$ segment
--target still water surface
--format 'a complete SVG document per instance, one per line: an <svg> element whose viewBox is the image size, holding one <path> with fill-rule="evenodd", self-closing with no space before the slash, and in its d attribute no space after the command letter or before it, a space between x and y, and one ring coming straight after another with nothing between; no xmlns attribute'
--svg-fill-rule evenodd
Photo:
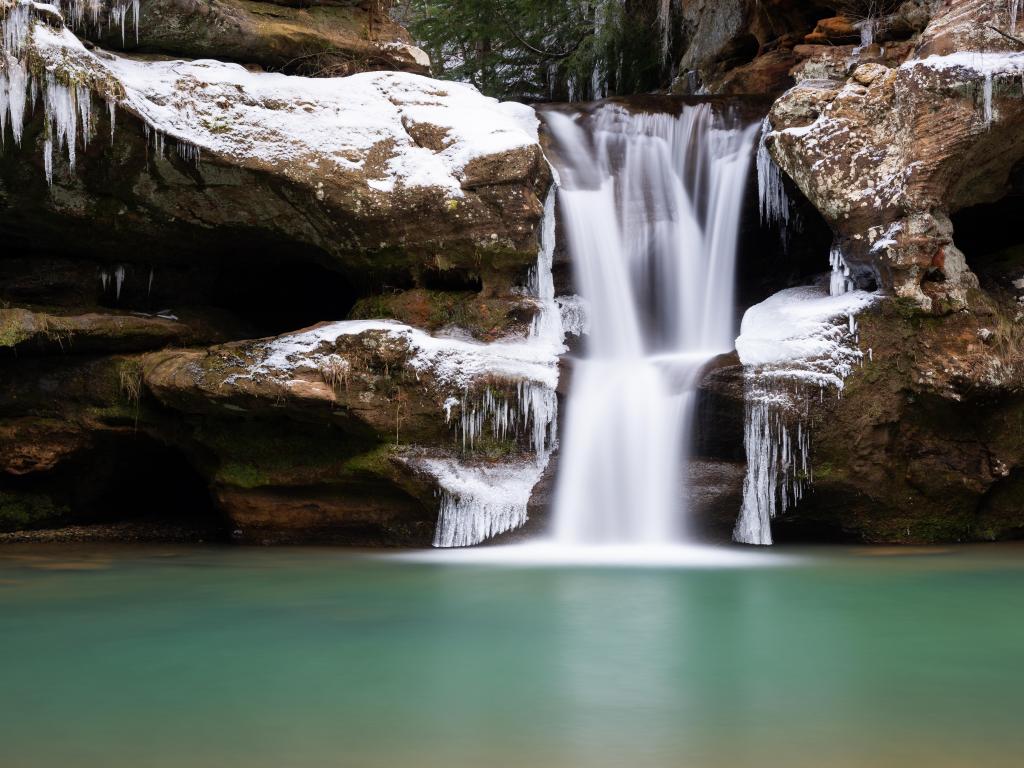
<svg viewBox="0 0 1024 768"><path fill-rule="evenodd" d="M903 552L880 550L808 550L758 555L744 565L658 568L522 566L406 560L317 549L287 550L205 548L9 546L0 550L0 764L7 768L141 768L470 767L594 768L897 766L1019 766L1024 764L1024 548L1015 546Z"/></svg>

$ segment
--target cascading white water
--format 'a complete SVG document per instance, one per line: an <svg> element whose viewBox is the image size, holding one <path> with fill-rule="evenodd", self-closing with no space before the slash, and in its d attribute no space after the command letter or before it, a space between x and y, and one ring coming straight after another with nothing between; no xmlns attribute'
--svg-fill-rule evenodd
<svg viewBox="0 0 1024 768"><path fill-rule="evenodd" d="M558 199L564 225L562 235L571 254L579 292L588 304L589 333L587 355L574 366L555 504L555 538L561 545L668 545L685 538L685 467L696 376L708 359L732 348L734 337L734 269L741 205L758 125L735 129L720 126L709 103L685 107L680 115L633 113L620 106L606 104L587 116L548 112L544 118L554 143L561 179Z"/></svg>

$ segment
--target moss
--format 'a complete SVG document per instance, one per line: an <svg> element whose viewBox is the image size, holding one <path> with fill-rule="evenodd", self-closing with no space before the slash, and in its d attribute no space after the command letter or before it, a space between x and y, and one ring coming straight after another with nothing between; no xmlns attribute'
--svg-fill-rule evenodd
<svg viewBox="0 0 1024 768"><path fill-rule="evenodd" d="M249 489L269 485L273 482L272 477L252 464L232 462L226 462L220 466L214 479L223 484Z"/></svg>
<svg viewBox="0 0 1024 768"><path fill-rule="evenodd" d="M392 471L391 459L396 449L392 446L386 444L348 459L342 466L345 472L369 474L377 476L389 476Z"/></svg>
<svg viewBox="0 0 1024 768"><path fill-rule="evenodd" d="M216 457L215 466L211 468L214 480L223 484L246 488L269 486L333 482L350 476L354 473L383 474L386 470L390 447L362 437L345 433L333 428L289 424L286 429L276 422L250 421L228 424L214 422L205 422L194 435Z"/></svg>
<svg viewBox="0 0 1024 768"><path fill-rule="evenodd" d="M38 527L54 522L68 514L68 508L55 504L49 496L37 493L20 493L0 491L0 531L13 531Z"/></svg>
<svg viewBox="0 0 1024 768"><path fill-rule="evenodd" d="M0 313L0 347L5 347L12 348L32 337L32 334L20 320L20 313L14 311L4 310Z"/></svg>
<svg viewBox="0 0 1024 768"><path fill-rule="evenodd" d="M448 326L454 326L465 330L478 339L493 340L525 329L535 310L533 306L517 297L502 297L486 298L477 293L468 291L445 291L425 289L414 289L398 293L375 295L359 300L349 315L351 319L394 319L432 332Z"/></svg>

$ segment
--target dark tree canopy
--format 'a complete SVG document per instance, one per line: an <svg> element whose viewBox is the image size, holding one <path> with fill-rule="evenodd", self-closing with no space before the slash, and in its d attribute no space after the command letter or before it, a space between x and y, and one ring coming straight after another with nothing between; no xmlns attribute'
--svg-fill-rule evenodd
<svg viewBox="0 0 1024 768"><path fill-rule="evenodd" d="M484 92L498 97L528 100L586 100L610 95L643 92L667 85L671 80L674 39L666 32L678 27L672 20L674 4L669 0L404 0L395 11L432 58L436 76L471 82Z"/></svg>

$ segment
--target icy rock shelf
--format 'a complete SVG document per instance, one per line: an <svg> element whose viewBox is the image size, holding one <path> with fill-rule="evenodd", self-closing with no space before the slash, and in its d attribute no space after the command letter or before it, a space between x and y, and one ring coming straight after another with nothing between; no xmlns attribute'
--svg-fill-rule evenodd
<svg viewBox="0 0 1024 768"><path fill-rule="evenodd" d="M320 368L326 364L348 365L332 351L341 337L379 331L409 346L411 368L445 391L442 409L446 422L458 426L464 455L420 457L409 459L416 469L435 479L440 497L434 547L467 547L523 526L528 520L528 502L556 447L558 358L565 351L562 312L556 300L551 268L555 243L554 189L547 198L541 230L541 247L526 291L538 301L538 313L528 337L485 344L458 338L436 337L407 325L389 321L341 321L282 337L265 344L261 359L245 374L250 377L269 377L287 381L296 369ZM532 456L484 463L473 458L472 448L487 429L500 441L526 435Z"/></svg>
<svg viewBox="0 0 1024 768"><path fill-rule="evenodd" d="M732 537L738 542L759 545L772 544L771 521L801 499L813 479L810 461L811 438L806 419L810 398L830 392L841 394L845 380L864 359L858 345L856 315L873 304L879 295L854 289L841 253L834 248L831 257L833 267L829 286L805 286L782 291L746 311L735 346L745 370L745 422L744 441L747 463L742 506Z"/></svg>
<svg viewBox="0 0 1024 768"><path fill-rule="evenodd" d="M990 126L995 116L993 104L993 96L994 84L1000 80L1014 80L1018 86L1024 88L1024 53L1020 52L1007 53L1003 52L960 51L949 55L933 55L923 59L914 59L901 65L901 70L912 72L936 72L943 73L972 82L981 80L982 96L982 121L985 127ZM1016 18L1017 12L1014 7L1012 18ZM1011 0L1015 6L1019 0Z"/></svg>
<svg viewBox="0 0 1024 768"><path fill-rule="evenodd" d="M74 171L76 146L94 133L90 102L94 94L109 102L112 132L116 106L138 116L153 135L155 145L162 154L166 137L177 145L180 156L195 161L200 152L262 169L273 168L286 175L318 177L334 172L361 174L370 189L385 194L399 187L437 187L453 199L464 196L461 184L466 166L475 159L538 145L537 122L531 107L484 97L472 86L395 72L364 73L342 78L312 78L249 72L239 65L215 61L140 61L103 51L87 51L70 29L42 21L40 15L60 17L55 7L29 3L0 5L3 49L0 53L0 113L10 125L16 145L21 142L25 120L41 95L48 125L50 172L53 141L67 151L69 165ZM406 129L420 122L446 130L447 144L440 152L418 146ZM388 146L390 154L383 169L368 170L366 160L372 149ZM30 53L34 64L43 66L44 75L30 70L26 63Z"/></svg>

